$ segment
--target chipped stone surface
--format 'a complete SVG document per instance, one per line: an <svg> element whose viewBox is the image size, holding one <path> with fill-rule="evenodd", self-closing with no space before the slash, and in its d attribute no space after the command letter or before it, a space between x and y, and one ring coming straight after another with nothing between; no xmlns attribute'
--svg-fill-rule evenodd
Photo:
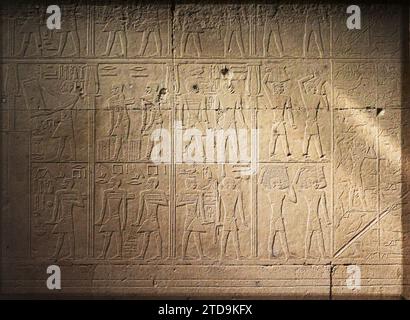
<svg viewBox="0 0 410 320"><path fill-rule="evenodd" d="M51 31L46 28L46 6L2 7L1 96L1 291L5 294L46 294L47 265L61 266L63 295L310 298L409 297L410 250L408 203L409 181L409 152L408 41L409 8L392 5L362 6L362 30L346 29L346 7L339 5L192 3L165 2L136 4L62 5L62 29ZM214 132L230 133L219 141Z"/></svg>

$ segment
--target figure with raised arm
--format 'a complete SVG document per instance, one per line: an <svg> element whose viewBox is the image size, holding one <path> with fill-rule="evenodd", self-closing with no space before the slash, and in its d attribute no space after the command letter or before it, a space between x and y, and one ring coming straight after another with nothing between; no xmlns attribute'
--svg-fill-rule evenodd
<svg viewBox="0 0 410 320"><path fill-rule="evenodd" d="M303 104L306 112L305 129L303 143L303 154L306 158L309 154L309 148L311 140L314 142L319 159L325 156L323 152L318 123L318 116L320 108L324 108L329 110L329 106L327 96L324 88L325 80L319 80L317 74L314 74L301 78L298 82Z"/></svg>
<svg viewBox="0 0 410 320"><path fill-rule="evenodd" d="M289 250L285 225L285 214L284 210L285 200L296 204L297 200L294 185L299 177L300 171L296 173L293 183L290 183L287 168L283 166L278 167L268 168L267 167L263 168L258 182L264 186L269 196L271 208L270 223L270 229L268 241L268 255L271 259L277 257L274 253L275 240L279 237L281 247L287 261L292 256Z"/></svg>

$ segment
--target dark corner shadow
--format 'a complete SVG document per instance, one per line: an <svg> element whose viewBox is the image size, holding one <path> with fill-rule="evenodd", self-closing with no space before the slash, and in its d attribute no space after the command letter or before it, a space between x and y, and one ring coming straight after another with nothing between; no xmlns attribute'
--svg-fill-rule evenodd
<svg viewBox="0 0 410 320"><path fill-rule="evenodd" d="M401 169L402 187L401 189L402 211L401 219L402 225L402 298L406 299L410 299L410 214L410 91L409 93L410 83L409 39L409 16L410 6L406 4L403 5L402 38L402 68L401 77L402 95L401 124L401 152L402 156L401 161Z"/></svg>

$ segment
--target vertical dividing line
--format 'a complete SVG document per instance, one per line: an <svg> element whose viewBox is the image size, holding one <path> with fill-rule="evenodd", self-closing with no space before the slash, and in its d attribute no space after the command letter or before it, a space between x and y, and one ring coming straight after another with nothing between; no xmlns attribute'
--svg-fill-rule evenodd
<svg viewBox="0 0 410 320"><path fill-rule="evenodd" d="M90 10L91 10L89 5L87 5L86 8L86 55L89 56L90 54L90 36L91 22L90 24L91 17ZM81 53L81 46L80 48L80 55Z"/></svg>
<svg viewBox="0 0 410 320"><path fill-rule="evenodd" d="M14 16L13 18L10 17L8 22L9 28L9 39L8 43L9 47L9 54L12 58L14 56L15 38L15 20Z"/></svg>
<svg viewBox="0 0 410 320"><path fill-rule="evenodd" d="M249 56L254 56L256 53L256 28L255 20L256 18L256 5L252 5L253 9L252 7L251 13L249 19Z"/></svg>
<svg viewBox="0 0 410 320"><path fill-rule="evenodd" d="M16 130L16 96L18 93L16 87L16 91L11 96L5 92L8 96L8 120L7 118L8 124L8 130ZM15 31L15 18L10 16L8 20L9 35L8 36L8 52L10 57L14 57ZM16 62L15 67L16 76L18 79L18 65ZM7 71L10 78L10 64L8 64Z"/></svg>
<svg viewBox="0 0 410 320"><path fill-rule="evenodd" d="M95 96L96 92L92 92L88 97L88 165L88 238L87 236L88 241L87 256L93 259L94 255L94 243L95 239L94 235L95 205L95 146L96 128L95 124L96 114L95 116L96 108L96 98ZM88 20L87 23L87 56L94 56L94 42L95 38L94 21L94 13L93 6L90 5L86 7ZM95 79L99 84L98 73L98 64L93 64L91 69L86 67L86 72L93 73L85 75L92 84L92 77L98 77Z"/></svg>
<svg viewBox="0 0 410 320"><path fill-rule="evenodd" d="M374 111L375 113L377 128L376 146L377 152L376 150L377 158L376 168L377 174L377 213L378 219L377 223L378 233L378 257L380 261L381 255L381 232L380 209L380 173L381 175L380 168L380 138L379 140L380 134L380 126L379 119L377 113L378 104L379 98L378 85L379 81L378 68L378 63L376 60L375 64L376 82L376 106Z"/></svg>
<svg viewBox="0 0 410 320"><path fill-rule="evenodd" d="M89 56L94 57L95 53L95 33L94 14L95 16L94 6L90 5L88 6L87 7L87 15L88 19L87 28L87 56Z"/></svg>
<svg viewBox="0 0 410 320"><path fill-rule="evenodd" d="M16 116L17 112L16 109L16 105L17 97L16 99L17 92L15 93L11 93L13 94L9 97L8 112L9 116L8 123L8 129L11 130L16 130ZM16 70L16 74L18 71L18 64L16 64L15 66Z"/></svg>
<svg viewBox="0 0 410 320"><path fill-rule="evenodd" d="M170 89L172 98L170 126L171 140L171 158L169 184L170 192L169 215L169 239L168 254L170 258L176 258L176 207L175 203L176 181L175 147L175 131L174 133L176 107L175 98L175 87L174 83L175 79L175 64L174 27L175 1L172 1L169 16L169 32L168 47L172 56L172 63L170 67L168 65L169 76L170 78L168 82L171 87Z"/></svg>
<svg viewBox="0 0 410 320"><path fill-rule="evenodd" d="M9 182L9 153L4 154L4 150L8 147L8 131L2 132L0 134L0 148L1 152L0 157L1 164L0 169L0 186L7 192L2 192L0 195L0 203L3 203L4 197L8 198L10 193ZM3 250L3 244L6 237L4 233L4 221L5 221L4 217L6 213L9 213L10 209L6 210L8 211L4 210L0 213L0 279L3 279L3 263L2 263L4 255ZM2 116L0 113L0 120L2 120ZM30 202L29 200L29 213L30 211Z"/></svg>
<svg viewBox="0 0 410 320"><path fill-rule="evenodd" d="M330 96L331 94L330 101L330 110L331 132L331 149L330 162L331 170L330 168L331 192L331 213L332 215L330 241L331 248L330 252L331 258L331 263L333 263L333 256L335 251L335 247L334 232L335 234L334 225L335 216L334 195L334 154L335 150L334 141L334 104L335 106L334 97L334 91L333 68L333 21L331 15L330 17L330 77L330 85L331 89Z"/></svg>
<svg viewBox="0 0 410 320"><path fill-rule="evenodd" d="M174 41L173 43L174 31L174 17L175 3L172 1L171 5L168 12L168 35L167 52L167 56L172 55L172 58L174 58L173 53L174 53L173 50Z"/></svg>
<svg viewBox="0 0 410 320"><path fill-rule="evenodd" d="M29 252L28 254L29 258L32 258L32 226L31 222L32 210L32 196L31 198L32 190L32 180L31 182L32 176L32 161L31 157L32 153L31 146L32 146L31 135L31 120L30 122L30 129L28 135L29 139L29 147L28 145L29 153L29 174L28 183L29 181L28 189L29 193L28 198L29 198L28 223L28 228L29 234L28 238L29 248ZM31 109L29 112L29 118L31 119Z"/></svg>
<svg viewBox="0 0 410 320"><path fill-rule="evenodd" d="M252 79L248 79L249 83L249 88L252 101L250 106L251 108L251 140L251 175L252 173L251 182L251 205L252 209L251 216L251 256L256 258L258 254L258 227L257 204L257 171L258 167L256 162L258 161L258 136L256 132L257 126L257 119L258 97L259 92L253 92L252 84L254 84ZM254 56L256 53L256 21L257 7L254 3L249 19L249 56ZM258 64L252 64L249 68L248 72L249 78L255 72L256 80L256 86L258 89L260 78L260 70ZM256 137L254 137L253 130L254 128L255 130ZM254 168L256 172L253 172Z"/></svg>
<svg viewBox="0 0 410 320"><path fill-rule="evenodd" d="M258 255L258 212L257 185L257 180L259 167L258 163L259 159L258 155L259 141L259 136L256 131L258 127L257 126L258 102L258 98L256 95L254 105L251 112L252 116L251 141L253 145L251 148L252 155L251 153L251 168L256 170L252 174L252 227L252 256L256 258ZM252 133L252 128L256 128L255 129L256 138Z"/></svg>
<svg viewBox="0 0 410 320"><path fill-rule="evenodd" d="M329 287L330 287L329 292L329 300L332 300L333 298L333 290L332 292L333 286L333 273L334 267L332 263L330 266L330 270Z"/></svg>
<svg viewBox="0 0 410 320"><path fill-rule="evenodd" d="M379 120L376 114L377 128L377 205L378 225L378 256L380 261L381 255L381 230L380 211L380 138L379 140L380 130Z"/></svg>
<svg viewBox="0 0 410 320"><path fill-rule="evenodd" d="M88 202L89 218L88 237L89 241L88 250L88 257L94 257L94 225L95 203L95 187L94 183L95 179L95 134L95 96L91 96L93 97L89 97L90 105L89 116L88 127L89 125L88 158L88 183L89 197Z"/></svg>
<svg viewBox="0 0 410 320"><path fill-rule="evenodd" d="M409 35L410 27L409 19L410 7L407 5L402 5L401 28L401 38L402 50L400 62L401 62L401 93L400 128L400 136L401 158L400 169L401 181L403 184L401 188L401 229L402 233L401 240L401 270L402 274L401 287L401 295L404 297L408 296L409 280L408 251L409 241L406 234L410 228L406 225L407 198L405 185L409 183L409 175L407 171L408 167L407 162L409 158L407 150L409 143L406 139L408 136L409 130L405 124L407 120L407 111L405 111L408 103L409 94L406 87L409 80L409 59L410 39Z"/></svg>
<svg viewBox="0 0 410 320"><path fill-rule="evenodd" d="M329 300L332 300L333 296L333 278L335 243L335 222L334 188L334 155L335 151L334 138L335 135L334 130L334 115L335 117L334 108L335 104L334 97L335 96L334 92L333 67L334 62L333 55L333 21L332 16L329 17L330 27L330 84L331 90L330 95L330 115L331 135L330 176L330 181L331 191L330 195L331 215L330 245L330 255L331 259L330 263L329 286Z"/></svg>
<svg viewBox="0 0 410 320"><path fill-rule="evenodd" d="M169 215L169 244L168 249L170 258L176 258L176 209L175 203L176 181L176 177L175 150L175 134L174 130L175 118L175 105L174 88L170 89L173 91L172 96L170 127L171 137L171 158L169 184L170 192ZM172 74L174 73L174 64L168 67L169 72ZM173 83L173 78L171 75L172 79L169 83Z"/></svg>

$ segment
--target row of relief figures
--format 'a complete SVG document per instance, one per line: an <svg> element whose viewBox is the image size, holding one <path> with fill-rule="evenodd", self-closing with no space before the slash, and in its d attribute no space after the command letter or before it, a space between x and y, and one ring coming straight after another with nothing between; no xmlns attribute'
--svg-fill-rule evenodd
<svg viewBox="0 0 410 320"><path fill-rule="evenodd" d="M95 5L91 8L80 4L62 6L62 26L60 30L48 30L46 26L46 7L37 6L11 7L4 10L3 33L9 35L3 39L3 55L26 57L40 56L49 57L120 57L124 58L145 57L162 57L174 55L178 57L265 57L269 56L280 57L359 57L400 58L401 39L400 35L402 7L398 6L362 6L362 30L349 30L346 26L346 6L336 5L271 4L267 5L187 4L177 5L173 11L170 5L158 4Z"/></svg>
<svg viewBox="0 0 410 320"><path fill-rule="evenodd" d="M389 110L377 118L372 110L339 110L333 127L337 133L331 163L258 164L255 171L246 163L197 165L186 164L168 165L150 163L120 162L97 162L92 173L88 171L95 166L86 162L44 163L28 159L30 135L23 132L10 132L1 139L9 152L8 159L4 159L3 166L9 170L18 165L8 176L17 178L3 182L6 202L2 217L8 228L5 233L24 229L28 213L18 211L23 199L28 197L30 205L31 254L35 257L64 256L68 251L71 257L105 257L120 256L145 261L156 253L178 252L179 257L187 255L210 256L217 259L227 245L227 258L235 259L241 256L263 259L281 252L282 259L337 258L359 257L366 260L380 258L400 258L402 237L407 237L402 228L402 207L409 189L402 177L402 145L401 118L403 110ZM20 242L6 235L6 248L14 248ZM60 137L59 142L63 146L71 140ZM20 137L17 145L9 139L16 135ZM268 136L278 140L285 141L284 136ZM32 168L30 174L24 174L24 167ZM31 181L28 187L24 182L28 175ZM87 250L93 241L91 252Z"/></svg>
<svg viewBox="0 0 410 320"><path fill-rule="evenodd" d="M41 259L129 259L142 262L153 260L167 261L170 256L180 260L201 260L207 262L211 260L242 261L268 261L282 263L313 260L325 262L331 259L356 258L366 261L401 257L402 250L400 177L388 174L387 163L383 163L380 174L385 181L378 187L375 161L367 159L366 168L354 163L336 171L333 175L335 181L332 189L331 166L318 164L270 164L261 166L254 176L243 174L244 165L177 165L174 170L170 165L100 163L96 165L91 189L88 166L83 164L33 164L31 173L30 234L31 257ZM4 211L3 220L12 229L13 218ZM5 238L5 243L17 240ZM10 242L7 247L14 248Z"/></svg>
<svg viewBox="0 0 410 320"><path fill-rule="evenodd" d="M206 144L215 147L215 139L207 139L208 131L228 133L233 133L235 144L230 146L236 153L252 149L252 133L258 134L257 144L260 156L255 161L316 161L329 162L332 142L339 139L338 135L345 134L354 135L354 127L363 128L363 135L371 135L372 126L364 124L369 116L373 122L384 108L394 109L401 106L400 64L383 64L363 62L329 62L323 61L314 63L291 63L273 62L261 65L235 64L183 64L175 66L165 64L117 65L107 64L91 65L69 64L6 64L1 67L5 79L2 90L2 131L24 130L31 132L31 161L88 161L91 148L95 145L96 161L150 161L154 145L153 136L157 131L169 136L178 125L183 133L184 150L188 149L193 140L188 137L193 134L199 137L201 149L206 149ZM335 131L335 138L330 133L333 119L335 127L347 126ZM91 140L90 131L95 132L95 140ZM243 146L238 145L242 140L246 141ZM331 71L333 67L333 79L331 83ZM223 149L229 150L227 142ZM351 117L346 124L345 117ZM335 114L332 120L332 108Z"/></svg>

